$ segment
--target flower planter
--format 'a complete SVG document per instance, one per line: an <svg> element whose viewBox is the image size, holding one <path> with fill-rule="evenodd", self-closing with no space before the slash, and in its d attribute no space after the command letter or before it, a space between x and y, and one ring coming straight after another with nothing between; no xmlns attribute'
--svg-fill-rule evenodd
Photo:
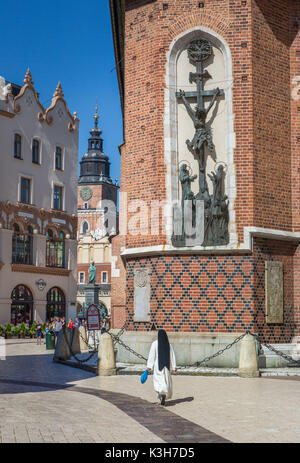
<svg viewBox="0 0 300 463"><path fill-rule="evenodd" d="M7 333L5 333L5 339L11 339L12 337L12 335Z"/></svg>

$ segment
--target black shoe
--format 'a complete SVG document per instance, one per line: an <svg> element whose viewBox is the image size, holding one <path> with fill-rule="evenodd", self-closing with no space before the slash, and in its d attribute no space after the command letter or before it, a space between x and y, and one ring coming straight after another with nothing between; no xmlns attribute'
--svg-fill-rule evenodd
<svg viewBox="0 0 300 463"><path fill-rule="evenodd" d="M166 397L167 396L163 395L161 397L161 405L164 406L165 404Z"/></svg>

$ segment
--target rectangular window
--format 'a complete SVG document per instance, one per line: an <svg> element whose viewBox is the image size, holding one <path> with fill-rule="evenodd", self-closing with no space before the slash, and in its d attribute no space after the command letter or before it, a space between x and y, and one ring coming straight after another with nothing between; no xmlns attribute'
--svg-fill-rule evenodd
<svg viewBox="0 0 300 463"><path fill-rule="evenodd" d="M14 139L14 157L18 159L21 159L21 135L17 134L15 134Z"/></svg>
<svg viewBox="0 0 300 463"><path fill-rule="evenodd" d="M102 272L102 283L107 283L107 272Z"/></svg>
<svg viewBox="0 0 300 463"><path fill-rule="evenodd" d="M54 185L53 198L53 208L58 210L62 210L63 206L63 187L56 185Z"/></svg>
<svg viewBox="0 0 300 463"><path fill-rule="evenodd" d="M64 268L65 266L65 261L64 257L65 251L65 244L64 240L52 239L47 239L46 244L46 266L49 267Z"/></svg>
<svg viewBox="0 0 300 463"><path fill-rule="evenodd" d="M22 234L14 233L12 240L12 263L21 264L32 265L33 245L33 239L31 235L27 234Z"/></svg>
<svg viewBox="0 0 300 463"><path fill-rule="evenodd" d="M20 194L20 200L21 202L30 204L31 185L31 180L27 178L21 177Z"/></svg>
<svg viewBox="0 0 300 463"><path fill-rule="evenodd" d="M36 164L39 164L40 162L40 144L38 140L36 139L35 138L32 142L32 162Z"/></svg>
<svg viewBox="0 0 300 463"><path fill-rule="evenodd" d="M62 170L62 149L60 147L56 147L55 160L55 169L58 170Z"/></svg>
<svg viewBox="0 0 300 463"><path fill-rule="evenodd" d="M85 280L85 276L84 272L80 272L79 275L79 282L80 284L84 284Z"/></svg>

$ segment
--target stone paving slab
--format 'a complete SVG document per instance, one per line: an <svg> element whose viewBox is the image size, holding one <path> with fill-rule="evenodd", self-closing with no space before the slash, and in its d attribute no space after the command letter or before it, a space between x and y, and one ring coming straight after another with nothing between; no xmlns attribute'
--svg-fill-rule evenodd
<svg viewBox="0 0 300 463"><path fill-rule="evenodd" d="M128 374L110 377L99 377L92 373L53 362L53 352L45 350L45 346L38 346L32 341L19 343L15 341L7 344L7 361L0 361L0 412L2 419L0 426L0 442L42 441L125 443L131 442L170 443L186 442L192 439L197 442L300 442L300 399L299 376L282 376L246 379L241 377L183 375L173 376L173 398L166 402L166 408L157 405L151 376L142 386L137 375ZM293 369L284 373L296 373ZM142 372L146 365L141 365Z"/></svg>

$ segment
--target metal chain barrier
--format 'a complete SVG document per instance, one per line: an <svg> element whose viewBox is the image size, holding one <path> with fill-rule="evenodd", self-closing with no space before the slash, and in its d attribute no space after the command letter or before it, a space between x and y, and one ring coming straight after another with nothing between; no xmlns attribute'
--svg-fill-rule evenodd
<svg viewBox="0 0 300 463"><path fill-rule="evenodd" d="M192 367L194 366L199 367L201 364L206 363L216 357L222 354L227 350L228 350L234 346L236 344L243 338L244 338L247 333L244 333L233 341L233 342L229 344L217 352L210 356L203 359L203 360L195 362L195 363L190 366L186 366L182 368L187 368Z"/></svg>
<svg viewBox="0 0 300 463"><path fill-rule="evenodd" d="M146 361L147 363L147 359L142 355L138 353L133 349L131 348L122 341L115 335L109 332L108 333L112 338L114 342L116 342L121 345L128 351L139 358Z"/></svg>
<svg viewBox="0 0 300 463"><path fill-rule="evenodd" d="M86 345L87 346L89 351L93 351L96 352L96 350L89 344L87 340L84 339L79 330L79 335L82 340Z"/></svg>
<svg viewBox="0 0 300 463"><path fill-rule="evenodd" d="M300 360L295 360L290 356L280 351L267 343L263 343L258 337L258 335L247 330L245 333L236 338L233 342L229 344L212 355L205 358L190 365L180 367L180 369L190 368L195 366L198 367L223 354L225 351L230 349L236 344L240 341L248 334L254 337L258 343L260 350L264 346L277 355L283 358L287 361L293 363L300 364ZM147 362L147 358L140 354L120 340L120 338L124 332L126 328L126 322L116 336L108 330L107 332L111 337L114 342L119 344L123 347L128 351L140 359ZM64 335L72 356L80 363L84 363L90 360L98 351L93 349L82 336L79 332L81 338L92 352L89 357L83 360L79 359L73 352L66 334L66 332L64 329Z"/></svg>
<svg viewBox="0 0 300 463"><path fill-rule="evenodd" d="M247 330L245 333L236 338L233 342L229 344L212 355L207 357L200 361L193 363L192 365L180 367L180 369L189 368L194 366L198 367L203 364L208 362L213 359L223 354L225 351L230 349L236 344L240 341L248 334L254 337L257 341L260 348L262 348L262 345L266 346L270 350L279 356L283 358L289 362L295 363L300 365L300 360L295 360L290 356L283 353L269 344L261 342L257 334L253 333ZM122 336L125 329L124 325L123 327L118 334L119 335L114 335L111 333L109 333L115 342L123 346L127 350L139 358L147 362L147 359L143 356L135 351L118 338L121 336L119 334L120 332Z"/></svg>
<svg viewBox="0 0 300 463"><path fill-rule="evenodd" d="M77 357L77 354L74 353L72 349L67 336L66 331L67 330L63 329L63 334L65 338L67 344L70 350L71 355L73 356L78 363L82 364L88 362L97 352L98 354L98 349L93 351L87 358L82 360Z"/></svg>
<svg viewBox="0 0 300 463"><path fill-rule="evenodd" d="M255 338L259 344L260 347L264 346L268 349L289 362L300 365L300 360L295 360L290 356L282 352L275 348L271 345L267 343L262 342L258 337L258 335L249 331L246 333L249 334Z"/></svg>

